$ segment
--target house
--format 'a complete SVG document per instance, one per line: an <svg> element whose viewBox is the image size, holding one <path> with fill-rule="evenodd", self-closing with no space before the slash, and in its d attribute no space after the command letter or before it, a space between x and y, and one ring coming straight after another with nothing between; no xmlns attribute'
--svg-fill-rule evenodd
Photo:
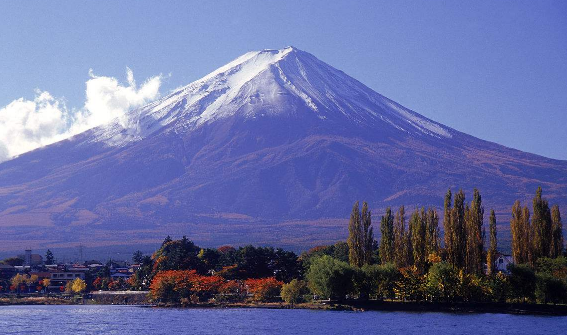
<svg viewBox="0 0 567 335"><path fill-rule="evenodd" d="M509 274L508 267L510 264L514 264L513 257L510 255L499 255L499 256L495 261L495 267L497 272L501 272L505 274Z"/></svg>
<svg viewBox="0 0 567 335"><path fill-rule="evenodd" d="M57 287L66 286L67 283L76 279L79 278L83 280L85 279L85 271L54 271L56 272L51 272L50 277L50 288Z"/></svg>

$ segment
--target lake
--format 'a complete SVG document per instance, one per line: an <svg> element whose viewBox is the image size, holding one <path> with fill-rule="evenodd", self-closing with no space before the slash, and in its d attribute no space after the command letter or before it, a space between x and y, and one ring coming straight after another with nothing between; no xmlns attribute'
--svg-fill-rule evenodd
<svg viewBox="0 0 567 335"><path fill-rule="evenodd" d="M259 309L171 309L128 306L90 305L62 306L0 306L0 333L5 334L147 334L341 334L476 334L564 334L567 330L567 317L527 316L500 314L459 314L437 313L385 312L370 311L365 312Z"/></svg>

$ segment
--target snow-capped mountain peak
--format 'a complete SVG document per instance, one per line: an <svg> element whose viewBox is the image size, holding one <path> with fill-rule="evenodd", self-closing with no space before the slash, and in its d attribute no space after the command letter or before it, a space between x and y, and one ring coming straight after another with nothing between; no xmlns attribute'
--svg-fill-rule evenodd
<svg viewBox="0 0 567 335"><path fill-rule="evenodd" d="M110 124L95 131L97 140L102 140L111 145L120 145L141 139L158 130L171 125L176 129L191 130L216 120L235 116L249 118L276 116L297 118L308 117L315 117L323 122L354 123L395 129L400 132L421 136L425 135L441 139L453 137L450 129L426 118L380 95L353 78L325 63L308 53L290 46L279 50L267 50L248 52L200 79L144 107L129 112L126 129L122 125Z"/></svg>

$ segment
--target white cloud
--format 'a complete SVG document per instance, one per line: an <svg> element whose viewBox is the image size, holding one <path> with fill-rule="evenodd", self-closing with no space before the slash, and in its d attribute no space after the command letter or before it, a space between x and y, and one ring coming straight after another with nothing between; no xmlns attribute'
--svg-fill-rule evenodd
<svg viewBox="0 0 567 335"><path fill-rule="evenodd" d="M89 71L90 78L86 83L86 99L84 107L80 109L68 109L63 100L53 97L49 92L36 90L36 97L32 100L20 98L0 109L0 162L7 160L26 152L64 139L86 130L111 121L116 118L122 122L127 111L145 104L159 97L159 91L162 81L162 76L156 76L146 80L138 89L131 69L127 68L127 85L122 85L116 78L93 75L93 70Z"/></svg>

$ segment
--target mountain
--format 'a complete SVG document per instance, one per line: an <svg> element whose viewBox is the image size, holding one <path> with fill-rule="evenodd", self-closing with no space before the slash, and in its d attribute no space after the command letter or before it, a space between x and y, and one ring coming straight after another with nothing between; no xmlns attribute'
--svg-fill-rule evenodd
<svg viewBox="0 0 567 335"><path fill-rule="evenodd" d="M18 249L24 245L36 248L81 245L101 246L123 244L155 243L167 235L185 234L204 245L231 243L265 243L303 247L343 238L346 234L346 219L355 200L367 200L374 211L375 220L386 206L441 206L447 188L462 188L471 196L474 186L480 189L486 207L496 209L500 214L499 221L507 226L509 209L515 199L529 201L540 184L551 203L558 203L567 211L567 161L554 160L508 148L467 135L424 117L377 93L358 81L303 51L290 47L280 50L266 50L247 53L208 75L112 122L0 164L0 249Z"/></svg>

